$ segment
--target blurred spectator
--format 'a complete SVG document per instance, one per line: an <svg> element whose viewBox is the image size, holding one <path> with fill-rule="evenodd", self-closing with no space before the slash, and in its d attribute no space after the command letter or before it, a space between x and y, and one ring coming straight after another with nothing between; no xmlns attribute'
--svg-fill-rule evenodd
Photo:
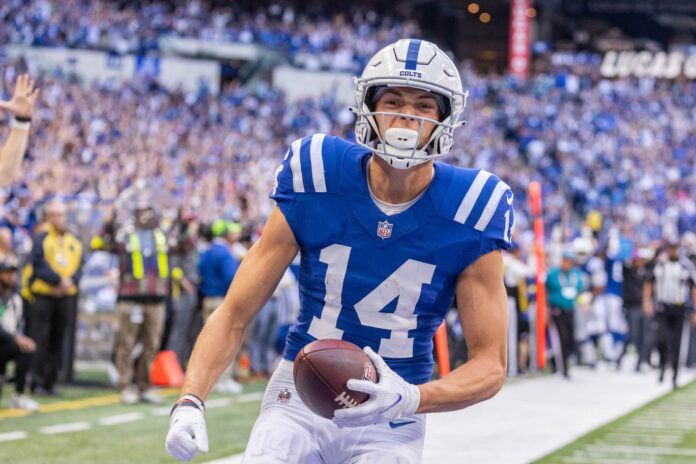
<svg viewBox="0 0 696 464"><path fill-rule="evenodd" d="M83 254L82 244L74 235L67 230L67 211L64 202L58 199L53 199L44 206L46 221L39 233L35 236L30 258L31 265L30 290L35 299L29 313L29 335L36 342L37 350L33 360L31 389L36 394L56 394L55 385L60 368L65 372L65 380L70 380L72 376L72 364L74 355L75 331L77 312L77 298L79 283L82 274Z"/></svg>
<svg viewBox="0 0 696 464"><path fill-rule="evenodd" d="M281 326L281 316L285 324L288 312L293 312L293 308L282 307L293 302L287 298L287 292L298 291L296 280L290 271L286 271L271 297L254 319L248 340L248 351L252 376L258 378L269 379L272 372L275 368L278 355L276 348L277 337Z"/></svg>
<svg viewBox="0 0 696 464"><path fill-rule="evenodd" d="M581 272L575 265L575 254L569 250L564 252L560 268L556 267L550 269L546 281L551 319L551 344L554 351L554 358L556 370L562 372L564 377L569 378L569 358L574 349L575 342L574 327L574 314L577 298L583 291L583 282Z"/></svg>
<svg viewBox="0 0 696 464"><path fill-rule="evenodd" d="M527 284L528 280L534 277L534 268L523 260L522 253L519 245L515 243L508 253L504 253L504 280L508 298L509 306L511 310L510 321L511 331L514 325L516 330L510 335L514 335L516 349L510 352L516 354L515 359L508 362L510 374L514 375L525 372L529 367L529 334L530 328L528 311L529 307Z"/></svg>
<svg viewBox="0 0 696 464"><path fill-rule="evenodd" d="M120 278L118 293L118 331L116 336L115 363L119 374L118 385L122 403L133 404L140 400L151 403L161 403L162 399L152 390L150 380L150 371L152 363L160 347L165 318L165 302L170 290L170 260L167 236L159 227L159 222L154 209L147 202L142 197L135 211L133 225L119 229L116 234L115 250L119 260ZM135 376L133 369L136 343L141 343L142 350L135 364ZM134 376L137 390L130 386Z"/></svg>
<svg viewBox="0 0 696 464"><path fill-rule="evenodd" d="M696 301L692 297L691 306L692 313L691 316L691 334L689 344L689 350L686 362L687 367L696 367ZM684 236L685 245L688 251L687 254L695 268L696 266L696 232L687 232Z"/></svg>
<svg viewBox="0 0 696 464"><path fill-rule="evenodd" d="M656 264L644 287L644 311L648 317L655 316L658 323L657 345L660 356L660 367L659 382L663 381L666 368L668 361L672 366L673 373L672 378L673 388L679 387L677 382L679 366L683 324L687 313L687 304L689 300L696 303L696 269L691 261L681 256L679 241L673 238L668 241L666 256Z"/></svg>
<svg viewBox="0 0 696 464"><path fill-rule="evenodd" d="M20 171L21 163L27 148L29 131L35 104L39 95L39 89L35 87L35 81L26 74L17 76L14 92L11 100L7 101L0 100L0 109L5 109L13 114L13 125L8 138L0 151L0 186L8 185L16 179Z"/></svg>
<svg viewBox="0 0 696 464"><path fill-rule="evenodd" d="M582 251L580 262L582 267L582 274L585 288L589 290L585 295L589 301L583 300L582 310L576 313L576 325L584 335L580 339L580 353L583 364L595 367L599 361L615 361L613 354L614 345L609 323L611 311L616 311L614 295L609 295L607 291L609 278L607 272L608 263L606 253L598 251L588 238L579 238L574 241L574 248ZM619 300L618 311L621 311L621 305Z"/></svg>
<svg viewBox="0 0 696 464"><path fill-rule="evenodd" d="M623 307L628 319L629 327L628 338L623 351L617 362L619 365L630 344L635 348L638 358L635 371L640 372L642 363L648 363L652 345L650 326L650 322L643 311L643 288L648 274L647 263L652 257L652 250L645 248L635 250L631 259L623 264Z"/></svg>
<svg viewBox="0 0 696 464"><path fill-rule="evenodd" d="M200 279L198 271L199 253L197 248L198 238L198 222L192 218L180 218L173 233L178 233L175 242L175 247L171 250L172 284L171 296L173 312L170 332L166 348L176 352L180 365L185 366L191 352L197 333L196 328L200 329L200 324L196 325L194 321L198 304L198 286Z"/></svg>
<svg viewBox="0 0 696 464"><path fill-rule="evenodd" d="M288 267L282 278L277 289L279 302L278 321L278 328L275 345L275 351L279 356L284 352L285 340L290 327L295 321L300 308L298 281L293 271Z"/></svg>
<svg viewBox="0 0 696 464"><path fill-rule="evenodd" d="M25 394L27 376L36 347L34 340L24 335L24 317L21 297L16 290L16 282L18 267L18 260L11 255L6 255L0 259L0 388L2 387L8 362L14 361L15 365L14 373L15 393L9 398L8 408L21 409L32 411L38 410L38 403Z"/></svg>
<svg viewBox="0 0 696 464"><path fill-rule="evenodd" d="M239 263L232 255L227 237L231 234L224 220L216 220L211 227L213 238L207 250L202 253L198 265L198 269L200 277L200 290L203 297L202 307L204 320L208 319L211 313L221 305L237 270Z"/></svg>
<svg viewBox="0 0 696 464"><path fill-rule="evenodd" d="M238 260L232 255L231 244L228 239L235 236L234 232L229 230L228 225L224 220L216 220L211 225L212 240L206 250L201 254L198 269L200 277L200 292L202 296L202 309L204 321L207 321L211 314L222 304L239 265ZM231 365L217 382L214 389L216 391L239 393L243 388L232 378L234 369Z"/></svg>
<svg viewBox="0 0 696 464"><path fill-rule="evenodd" d="M226 233L225 239L233 257L238 261L241 261L249 249L241 242L243 229L242 225L233 221L226 221L227 235Z"/></svg>

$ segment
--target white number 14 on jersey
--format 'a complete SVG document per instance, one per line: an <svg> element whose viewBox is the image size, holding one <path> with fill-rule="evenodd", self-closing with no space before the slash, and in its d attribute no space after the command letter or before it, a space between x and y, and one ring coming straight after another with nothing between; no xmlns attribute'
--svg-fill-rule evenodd
<svg viewBox="0 0 696 464"><path fill-rule="evenodd" d="M390 336L382 339L378 352L381 356L391 358L407 358L413 356L413 338L409 338L408 333L417 327L417 318L415 311L423 285L431 282L435 269L435 265L409 259L360 301L354 307L362 325L391 331ZM327 338L341 339L344 331L337 328L337 322L342 306L342 290L351 251L351 247L335 244L321 250L320 261L328 266L325 281L326 292L325 301L320 317L314 316L307 333L318 339ZM398 298L396 309L392 314L379 312L396 298Z"/></svg>

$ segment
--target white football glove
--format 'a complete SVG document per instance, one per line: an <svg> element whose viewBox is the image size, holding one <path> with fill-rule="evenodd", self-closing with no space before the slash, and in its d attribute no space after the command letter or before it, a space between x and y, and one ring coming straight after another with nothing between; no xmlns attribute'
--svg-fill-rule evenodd
<svg viewBox="0 0 696 464"><path fill-rule="evenodd" d="M349 379L346 386L352 390L367 393L371 396L367 401L356 407L336 410L334 416L334 422L339 428L348 427L357 427L385 423L414 415L420 403L420 390L416 385L410 384L389 368L385 361L369 347L365 347L364 351L373 362L379 375L378 384L365 380Z"/></svg>
<svg viewBox="0 0 696 464"><path fill-rule="evenodd" d="M198 452L207 453L209 449L208 440L204 415L204 406L202 401L198 398L192 395L184 395L175 405L171 414L169 431L166 438L166 449L169 454L180 461L185 462L189 461L194 458Z"/></svg>

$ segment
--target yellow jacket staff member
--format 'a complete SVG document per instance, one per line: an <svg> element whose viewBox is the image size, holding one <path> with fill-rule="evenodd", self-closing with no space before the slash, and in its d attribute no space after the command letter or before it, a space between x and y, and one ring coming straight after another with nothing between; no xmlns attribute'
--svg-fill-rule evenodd
<svg viewBox="0 0 696 464"><path fill-rule="evenodd" d="M35 298L28 315L29 336L36 341L37 350L32 360L31 375L31 389L34 394L56 394L55 385L59 377L69 381L72 377L75 341L75 331L77 315L77 295L82 266L82 246L75 236L66 231L67 215L66 206L57 198L45 206L46 225L35 237L30 259L32 275L29 281L30 289Z"/></svg>
<svg viewBox="0 0 696 464"><path fill-rule="evenodd" d="M81 277L83 252L82 245L76 237L66 230L67 214L65 205L58 201L52 201L46 205L46 216L47 222L45 230L36 236L30 259L32 267L32 275L30 279L30 290L32 294L53 297L73 296L77 294L78 284Z"/></svg>

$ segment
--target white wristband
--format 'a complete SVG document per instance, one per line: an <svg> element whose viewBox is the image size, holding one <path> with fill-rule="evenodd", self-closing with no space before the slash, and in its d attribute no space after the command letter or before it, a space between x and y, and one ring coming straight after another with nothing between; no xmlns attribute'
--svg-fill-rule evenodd
<svg viewBox="0 0 696 464"><path fill-rule="evenodd" d="M32 123L28 121L26 122L20 122L15 119L12 119L11 128L16 129L24 131L29 131L31 124Z"/></svg>

